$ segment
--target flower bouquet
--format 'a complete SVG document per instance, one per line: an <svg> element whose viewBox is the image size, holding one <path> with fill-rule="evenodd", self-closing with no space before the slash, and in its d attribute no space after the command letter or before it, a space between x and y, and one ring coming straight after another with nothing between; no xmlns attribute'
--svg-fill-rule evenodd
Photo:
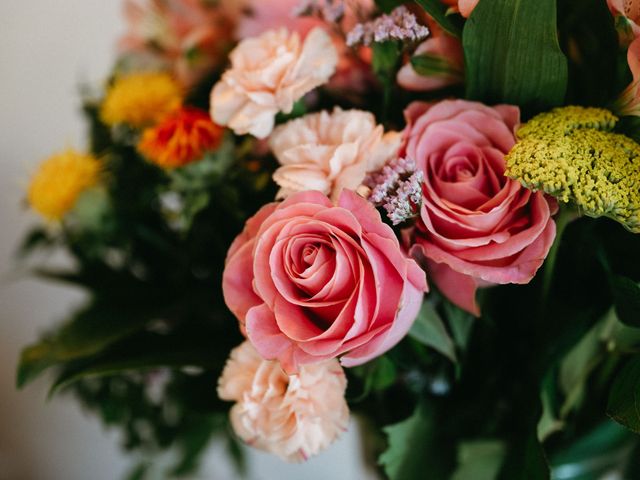
<svg viewBox="0 0 640 480"><path fill-rule="evenodd" d="M143 457L130 478L180 477L194 471L212 438L224 441L242 473L243 443L297 463L320 453L348 428L350 416L359 420L366 455L380 477L402 480L640 479L640 236L640 2L616 0L378 0L258 1L124 0L128 31L119 43L119 58L103 88L83 90L83 105L90 132L87 151L69 148L49 157L34 174L27 193L28 205L45 219L27 235L19 253L39 276L83 286L89 294L87 304L22 352L16 379L21 388L47 370L54 374L50 393L67 392L106 423L123 431L124 446ZM56 269L34 256L41 250L63 250L74 260L68 269ZM174 462L157 473L153 457L172 450Z"/></svg>

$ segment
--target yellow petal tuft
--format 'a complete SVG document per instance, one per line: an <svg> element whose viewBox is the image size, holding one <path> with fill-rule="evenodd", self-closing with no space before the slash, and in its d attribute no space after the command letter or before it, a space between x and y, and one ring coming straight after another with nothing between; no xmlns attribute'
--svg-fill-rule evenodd
<svg viewBox="0 0 640 480"><path fill-rule="evenodd" d="M103 122L109 125L126 124L135 128L140 128L156 124L181 106L182 100L182 93L179 84L167 73L144 72L117 78L107 91L106 96L101 107L100 115Z"/></svg>
<svg viewBox="0 0 640 480"><path fill-rule="evenodd" d="M98 183L100 171L100 162L91 155L84 154L72 149L67 150L47 158L39 167L32 178L28 191L28 201L30 206L48 220L60 220L75 204L80 194Z"/></svg>

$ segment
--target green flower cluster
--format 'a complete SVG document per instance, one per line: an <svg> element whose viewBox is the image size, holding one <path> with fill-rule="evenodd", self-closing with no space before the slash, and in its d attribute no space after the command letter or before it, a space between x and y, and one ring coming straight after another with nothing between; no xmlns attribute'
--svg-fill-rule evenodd
<svg viewBox="0 0 640 480"><path fill-rule="evenodd" d="M535 191L541 190L563 202L572 202L586 215L593 217L607 216L621 223L632 232L640 234L640 145L624 135L613 132L617 119L612 113L604 109L570 106L557 109L538 115L518 130L517 135L519 140L506 157L506 175L521 182L525 187Z"/></svg>

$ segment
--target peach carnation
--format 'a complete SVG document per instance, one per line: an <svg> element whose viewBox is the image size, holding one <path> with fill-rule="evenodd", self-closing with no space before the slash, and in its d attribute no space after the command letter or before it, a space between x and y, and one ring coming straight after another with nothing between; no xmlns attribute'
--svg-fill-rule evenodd
<svg viewBox="0 0 640 480"><path fill-rule="evenodd" d="M231 68L224 73L221 80L214 86L211 95L211 116L216 123L227 126L237 134L249 133L259 138L264 138L272 132L277 112L290 113L295 102L308 92L327 81L334 72L338 61L338 55L329 35L320 28L313 29L302 42L299 33L289 33L285 28L277 30L270 30L258 36L242 40L230 54Z"/></svg>
<svg viewBox="0 0 640 480"><path fill-rule="evenodd" d="M337 359L301 367L296 375L288 376L276 361L263 360L250 342L246 341L232 351L218 383L218 394L221 399L237 402L230 411L231 422L234 430L241 439L251 446L277 455L285 460L293 462L305 460L328 447L348 427L349 411L344 396L346 388L346 377Z"/></svg>
<svg viewBox="0 0 640 480"><path fill-rule="evenodd" d="M274 173L274 181L281 187L277 198L284 198L296 192L308 190L318 190L330 197L335 202L343 189L355 190L364 180L366 173L380 169L384 163L396 154L402 135L394 131L385 134L382 125L377 125L374 116L368 112L357 110L344 110L336 107L332 113L325 111L308 115L291 121L277 128L270 137L270 147L281 165Z"/></svg>

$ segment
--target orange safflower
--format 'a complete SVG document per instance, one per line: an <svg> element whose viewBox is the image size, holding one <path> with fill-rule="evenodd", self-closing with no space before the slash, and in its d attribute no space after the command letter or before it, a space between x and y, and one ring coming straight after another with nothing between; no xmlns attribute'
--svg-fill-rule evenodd
<svg viewBox="0 0 640 480"><path fill-rule="evenodd" d="M211 121L207 112L191 107L183 107L172 114L156 126L145 130L138 145L138 150L150 161L164 168L172 168L179 167L200 159L208 151L216 149L222 141L223 129Z"/></svg>

